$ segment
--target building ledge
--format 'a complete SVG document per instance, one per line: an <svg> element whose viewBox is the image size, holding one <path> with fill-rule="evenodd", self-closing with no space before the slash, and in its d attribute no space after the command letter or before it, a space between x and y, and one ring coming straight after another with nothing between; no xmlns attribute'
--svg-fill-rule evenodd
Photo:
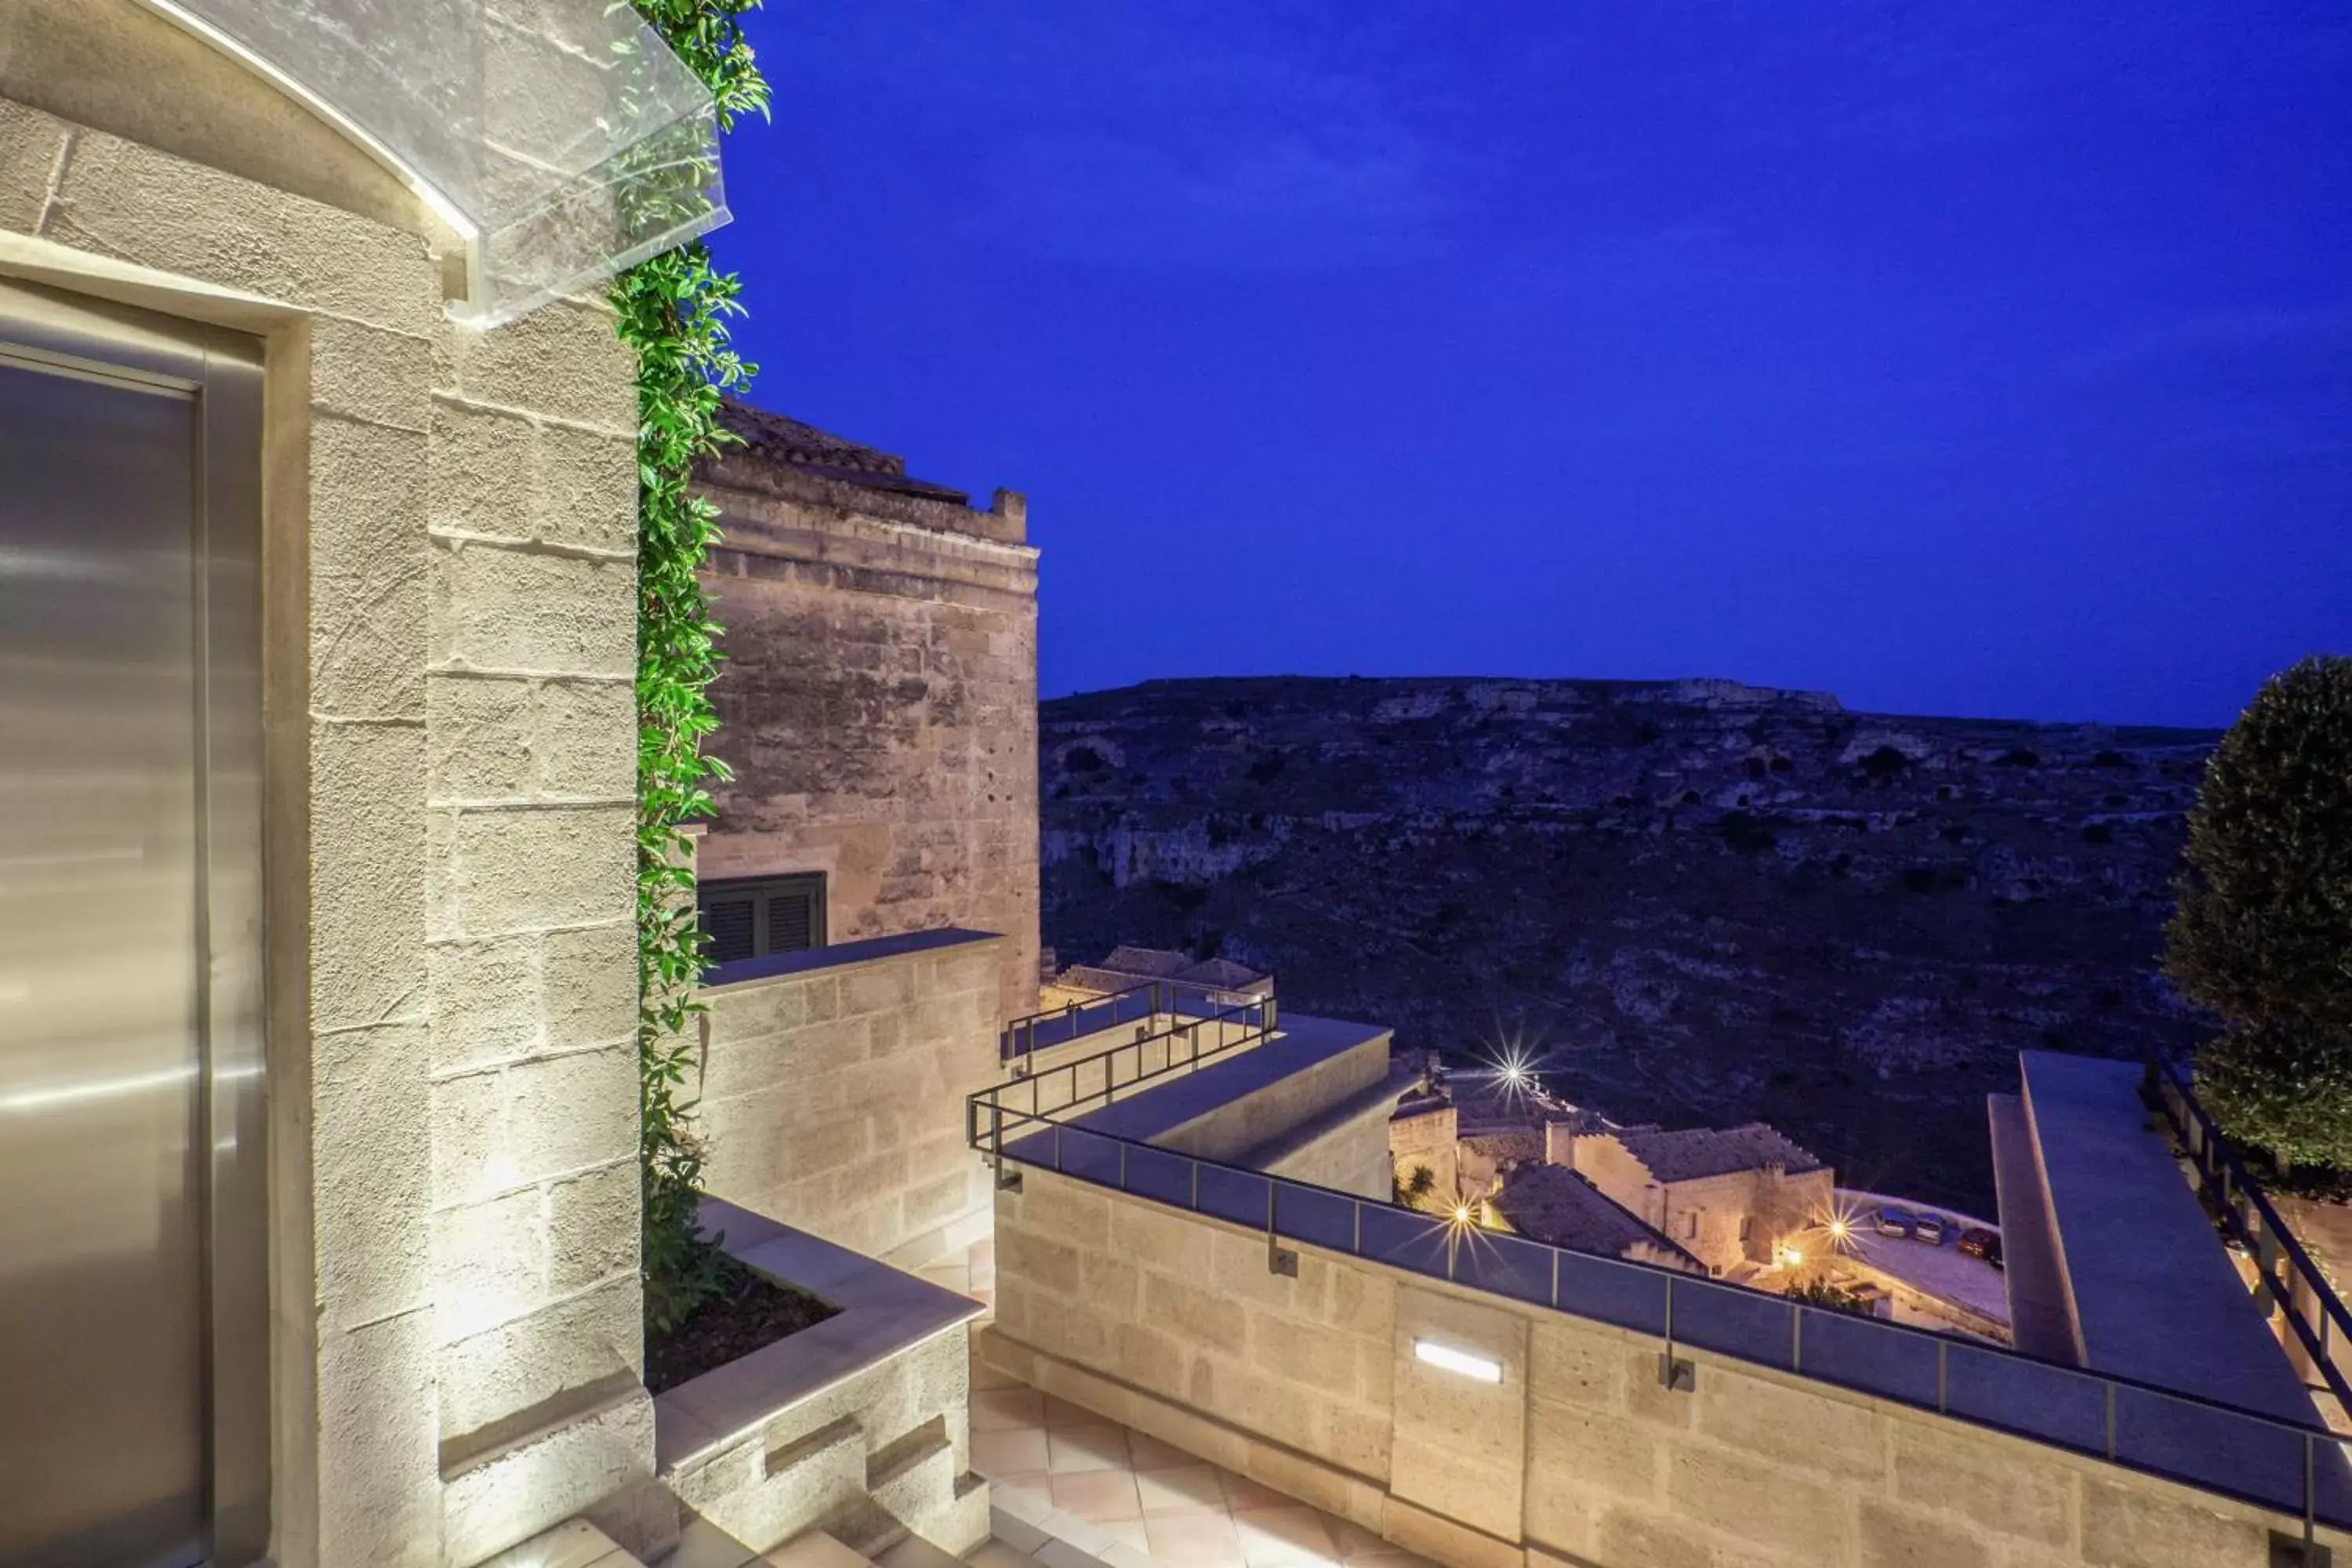
<svg viewBox="0 0 2352 1568"><path fill-rule="evenodd" d="M863 964L972 944L1003 941L997 934L958 928L939 928L734 961L711 966L704 972L701 985L706 990L849 968Z"/></svg>
<svg viewBox="0 0 2352 1568"><path fill-rule="evenodd" d="M2051 1361L2078 1365L2083 1362L2068 1310L2062 1270L2021 1101L2013 1095L1989 1095L1988 1101L1990 1131L2013 1344L2021 1351Z"/></svg>
<svg viewBox="0 0 2352 1568"><path fill-rule="evenodd" d="M1252 1047L1167 1082L1131 1091L1131 1097L1071 1120L1070 1125L1134 1142L1177 1144L1185 1130L1240 1101L1377 1043L1381 1046L1377 1068L1370 1070L1372 1082L1386 1079L1386 1043L1391 1031L1383 1026L1318 1018L1284 1011L1274 1041ZM1188 1147L1188 1152L1231 1157Z"/></svg>
<svg viewBox="0 0 2352 1568"><path fill-rule="evenodd" d="M654 1397L657 1469L667 1477L730 1447L778 1415L986 1312L980 1302L719 1199L704 1199L699 1215L704 1231L723 1233L723 1250L755 1271L810 1292L839 1309L835 1315Z"/></svg>
<svg viewBox="0 0 2352 1568"><path fill-rule="evenodd" d="M2021 1052L2024 1110L2045 1185L2063 1288L2089 1367L2306 1424L2315 1419L2315 1409L2183 1174L2169 1142L2150 1129L2138 1065L2046 1052Z"/></svg>

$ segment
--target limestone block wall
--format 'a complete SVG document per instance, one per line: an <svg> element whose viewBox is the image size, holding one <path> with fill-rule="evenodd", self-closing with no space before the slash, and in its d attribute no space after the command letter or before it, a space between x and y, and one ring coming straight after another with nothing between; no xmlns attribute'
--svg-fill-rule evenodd
<svg viewBox="0 0 2352 1568"><path fill-rule="evenodd" d="M726 632L727 662L713 691L721 722L714 749L736 769L700 849L704 878L824 871L834 942L951 925L1004 932L997 1014L1005 1019L1034 1010L1039 974L1036 708L1035 551L1024 543L1018 498L1003 497L995 512L819 483L735 456L702 488L721 507L727 536L705 579Z"/></svg>
<svg viewBox="0 0 2352 1568"><path fill-rule="evenodd" d="M1054 1394L1247 1475L1457 1568L2268 1568L2270 1530L2299 1532L2299 1521L1925 1412L1677 1346L1696 1369L1695 1389L1670 1393L1659 1384L1657 1340L1301 1246L1295 1279L1269 1272L1264 1236L1031 1169L997 1204L998 1321L978 1342L989 1363ZM1470 1381L1416 1360L1415 1340L1429 1339L1499 1363L1499 1383ZM2352 1540L2322 1531L2340 1558Z"/></svg>
<svg viewBox="0 0 2352 1568"><path fill-rule="evenodd" d="M1572 1146L1573 1169L1591 1181L1595 1187L1620 1205L1675 1240L1682 1239L1668 1228L1664 1187L1653 1180L1647 1167L1632 1156L1615 1138L1602 1134L1576 1137Z"/></svg>
<svg viewBox="0 0 2352 1568"><path fill-rule="evenodd" d="M1382 1088L1362 1095L1308 1123L1297 1132L1252 1151L1240 1163L1292 1180L1382 1202L1391 1201L1393 1190L1394 1167L1388 1142L1389 1118L1394 1108L1394 1093Z"/></svg>
<svg viewBox="0 0 2352 1568"><path fill-rule="evenodd" d="M1457 1147L1458 1111L1447 1103L1390 1122L1389 1140L1398 1181L1409 1181L1415 1166L1425 1167L1433 1173L1433 1194L1449 1195L1454 1193L1459 1180Z"/></svg>
<svg viewBox="0 0 2352 1568"><path fill-rule="evenodd" d="M1272 1274L1264 1236L1205 1224L1146 1203L1118 1201L1098 1190L1029 1169L1019 1194L1000 1194L997 1203L998 1332L1004 1338L1130 1384L1176 1406L1366 1477L1388 1474L1393 1405L1395 1288L1391 1280L1303 1251L1297 1279Z"/></svg>
<svg viewBox="0 0 2352 1568"><path fill-rule="evenodd" d="M634 366L597 302L564 302L487 335L446 320L435 222L396 182L362 158L310 156L339 139L252 74L122 0L0 0L8 97L0 98L0 266L17 277L251 332L266 345L265 679L272 1201L272 1560L285 1565L467 1565L584 1510L642 1549L675 1531L652 1478L651 1408L639 1382L633 960ZM89 119L62 120L14 99L19 69L104 61L107 74L36 85Z"/></svg>
<svg viewBox="0 0 2352 1568"><path fill-rule="evenodd" d="M960 1328L872 1364L750 1426L731 1442L694 1454L667 1472L671 1486L692 1516L738 1542L764 1550L821 1527L859 1549L879 1548L908 1531L936 1545L975 1546L987 1536L987 1489L969 1473L968 1397L970 1350Z"/></svg>
<svg viewBox="0 0 2352 1568"><path fill-rule="evenodd" d="M1391 1037L1386 1029L1369 1034L1347 1047L1255 1088L1235 1093L1197 1115L1154 1136L1150 1141L1160 1147L1231 1163L1248 1163L1254 1154L1329 1112L1379 1089L1388 1079ZM1305 1026L1329 1026L1294 1016L1288 1029L1294 1034Z"/></svg>
<svg viewBox="0 0 2352 1568"><path fill-rule="evenodd" d="M705 987L698 1123L707 1148L706 1188L714 1195L870 1256L918 1262L946 1245L954 1226L986 1215L989 1176L963 1134L964 1097L996 1079L1002 938L978 935L951 947L867 959L844 948L843 962L774 978Z"/></svg>

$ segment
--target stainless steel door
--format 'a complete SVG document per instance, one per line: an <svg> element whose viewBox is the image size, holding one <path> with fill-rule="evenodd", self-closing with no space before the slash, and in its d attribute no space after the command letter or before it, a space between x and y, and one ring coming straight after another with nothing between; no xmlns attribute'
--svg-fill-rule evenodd
<svg viewBox="0 0 2352 1568"><path fill-rule="evenodd" d="M0 282L0 1568L164 1568L257 1555L261 1304L257 573L258 358L240 341Z"/></svg>

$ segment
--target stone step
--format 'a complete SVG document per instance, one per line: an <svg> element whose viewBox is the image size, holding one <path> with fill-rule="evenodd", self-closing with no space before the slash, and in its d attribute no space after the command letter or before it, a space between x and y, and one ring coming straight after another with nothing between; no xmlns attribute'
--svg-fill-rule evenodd
<svg viewBox="0 0 2352 1568"><path fill-rule="evenodd" d="M766 1568L874 1568L872 1561L822 1530L806 1531L753 1561Z"/></svg>
<svg viewBox="0 0 2352 1568"><path fill-rule="evenodd" d="M811 1530L763 1553L756 1552L704 1521L689 1522L677 1549L660 1563L659 1568L875 1568L871 1560L822 1530Z"/></svg>
<svg viewBox="0 0 2352 1568"><path fill-rule="evenodd" d="M612 1541L604 1531L586 1521L575 1519L520 1544L481 1564L479 1568L644 1568L639 1559Z"/></svg>
<svg viewBox="0 0 2352 1568"><path fill-rule="evenodd" d="M961 1560L920 1537L910 1534L897 1544L882 1552L875 1560L878 1568L961 1568Z"/></svg>

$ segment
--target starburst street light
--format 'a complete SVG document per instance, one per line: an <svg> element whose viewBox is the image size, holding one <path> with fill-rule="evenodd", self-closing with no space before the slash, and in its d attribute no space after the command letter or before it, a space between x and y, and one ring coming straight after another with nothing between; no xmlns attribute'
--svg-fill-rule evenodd
<svg viewBox="0 0 2352 1568"><path fill-rule="evenodd" d="M1540 1059L1535 1051L1524 1042L1513 1040L1497 1046L1489 1056L1486 1076L1500 1092L1506 1102L1521 1099L1541 1089L1538 1069Z"/></svg>
<svg viewBox="0 0 2352 1568"><path fill-rule="evenodd" d="M1860 1232L1856 1210L1843 1200L1833 1196L1829 1206L1815 1218L1811 1228L1824 1238L1831 1252L1836 1255L1850 1255L1857 1250L1856 1241Z"/></svg>

